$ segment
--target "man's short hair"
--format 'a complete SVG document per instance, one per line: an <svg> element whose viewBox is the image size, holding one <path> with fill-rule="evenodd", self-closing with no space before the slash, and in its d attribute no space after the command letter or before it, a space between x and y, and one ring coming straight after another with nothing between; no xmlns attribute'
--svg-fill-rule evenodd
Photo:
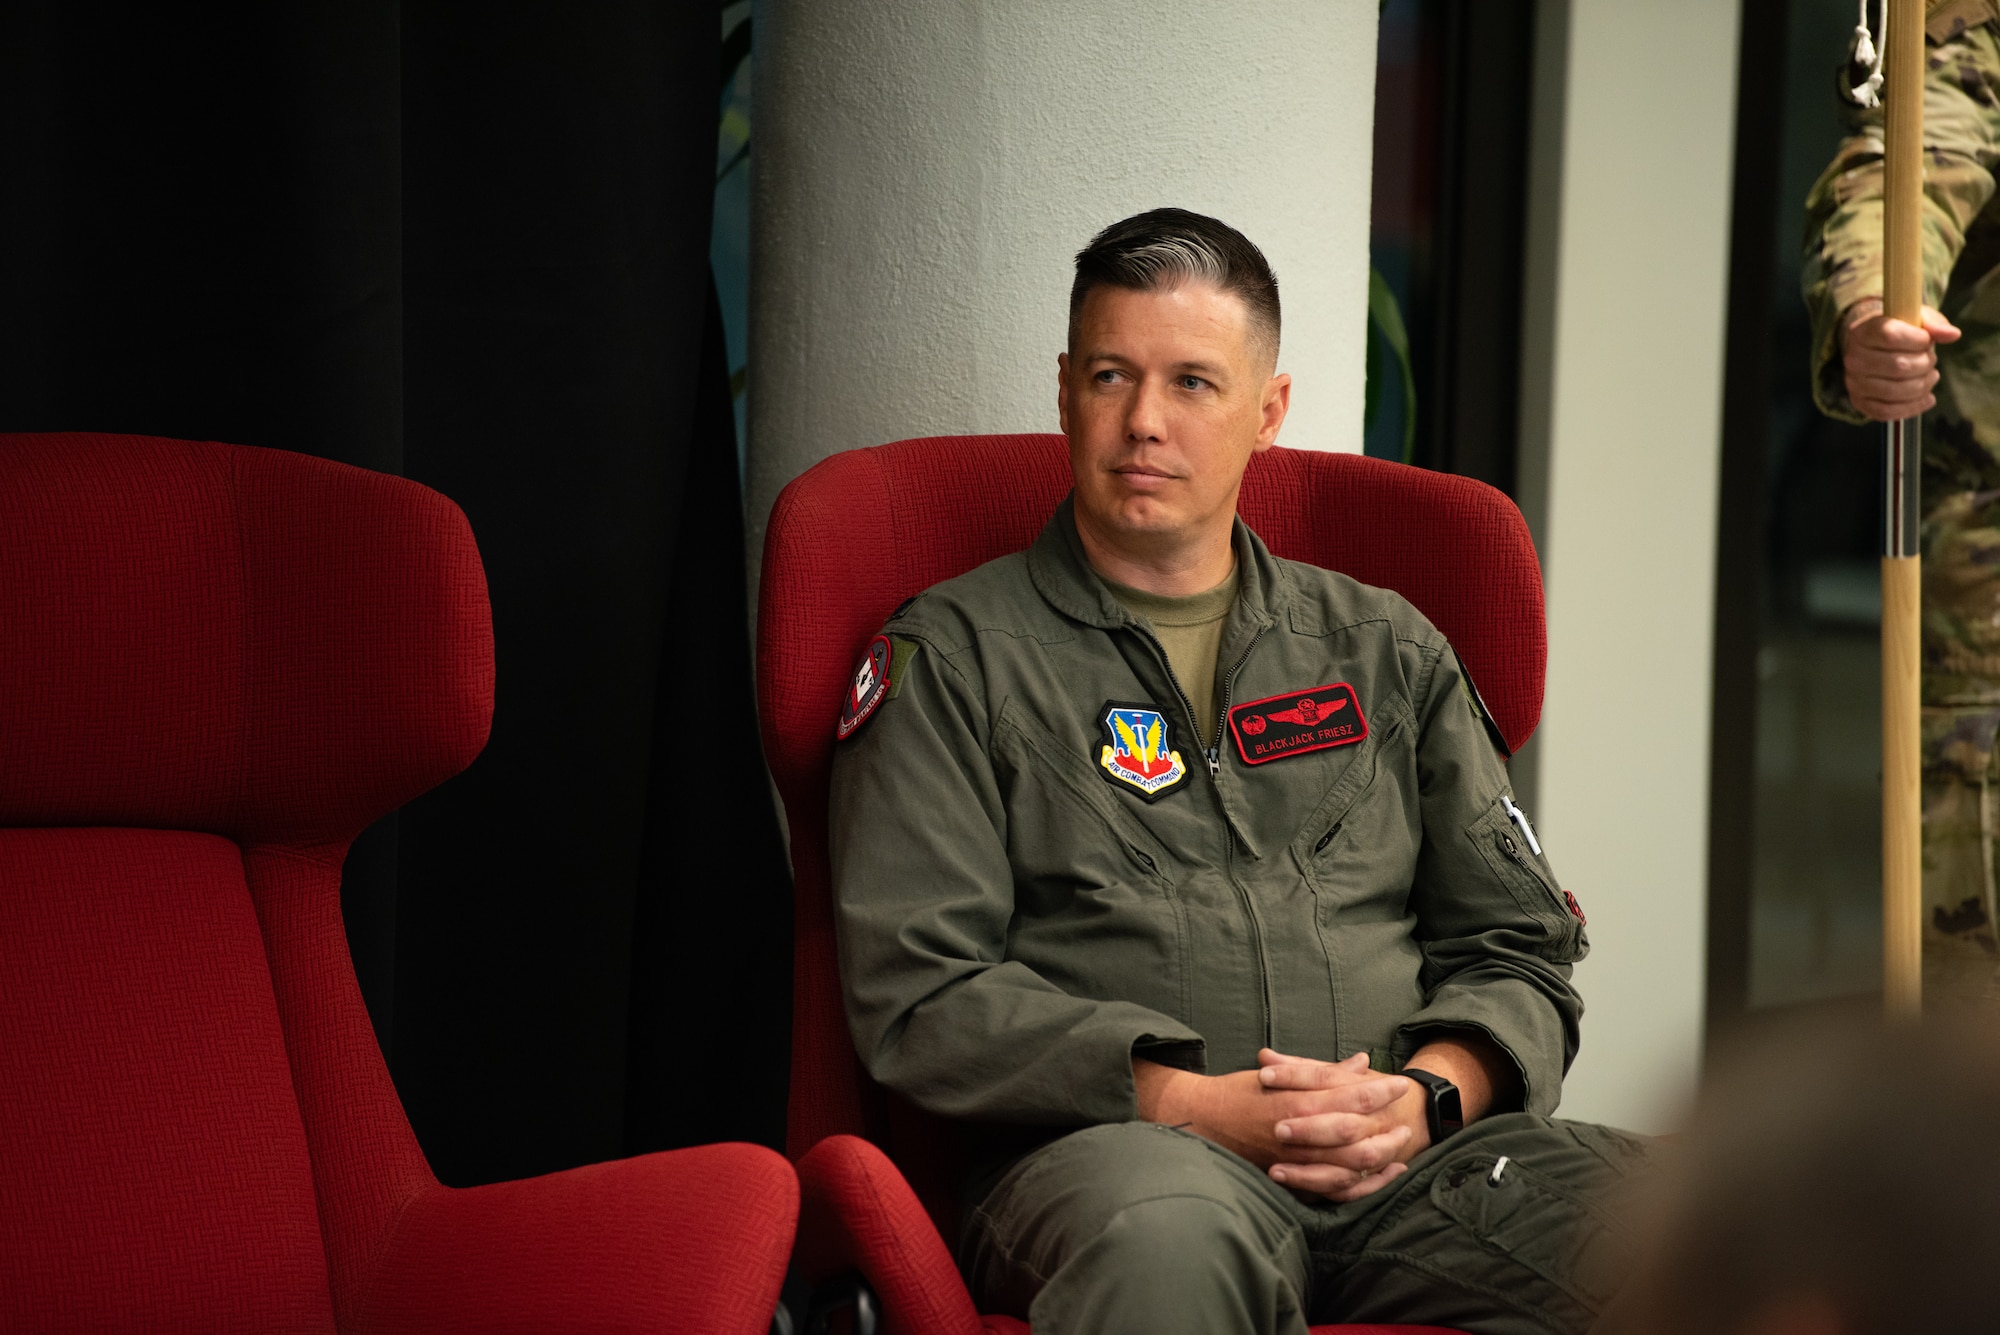
<svg viewBox="0 0 2000 1335"><path fill-rule="evenodd" d="M1277 280L1263 253L1240 232L1217 219L1178 208L1159 208L1129 217L1102 229L1076 257L1069 316L1069 347L1074 351L1081 309L1088 294L1100 285L1145 292L1169 289L1191 279L1206 282L1239 297L1247 307L1250 338L1266 345L1275 361L1280 335L1280 307Z"/></svg>

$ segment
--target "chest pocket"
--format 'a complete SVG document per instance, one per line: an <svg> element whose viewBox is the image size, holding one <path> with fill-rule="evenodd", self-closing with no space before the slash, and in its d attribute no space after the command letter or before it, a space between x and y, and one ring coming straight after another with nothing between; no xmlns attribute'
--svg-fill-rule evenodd
<svg viewBox="0 0 2000 1335"><path fill-rule="evenodd" d="M1009 929L1008 954L1069 994L1130 1001L1185 1020L1191 988L1188 911L1171 878L1174 863L1163 844L1132 815L1118 808L1119 794L1089 773L1077 749L1064 746L1046 727L1010 700L995 719L992 737L994 769L1007 813L1006 844L1014 879L1015 909Z"/></svg>
<svg viewBox="0 0 2000 1335"><path fill-rule="evenodd" d="M1008 818L1007 843L1017 878L1017 893L1035 893L1035 887L1060 887L1068 891L1101 891L1139 879L1158 893L1171 890L1169 854L1135 817L1119 808L1116 792L1085 773L1074 747L1066 746L1010 697L994 723L992 745Z"/></svg>
<svg viewBox="0 0 2000 1335"><path fill-rule="evenodd" d="M1338 901L1349 900L1357 888L1366 885L1381 892L1409 885L1418 851L1415 835L1414 758L1407 712L1384 710L1374 722L1376 727L1293 834L1289 844L1293 860L1315 890ZM1395 891L1380 907L1388 917L1401 917L1407 895Z"/></svg>

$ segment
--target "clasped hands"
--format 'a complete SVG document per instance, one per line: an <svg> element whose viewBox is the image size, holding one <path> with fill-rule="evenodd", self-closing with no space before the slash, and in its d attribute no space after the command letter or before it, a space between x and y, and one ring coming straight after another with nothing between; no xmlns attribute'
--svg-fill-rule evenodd
<svg viewBox="0 0 2000 1335"><path fill-rule="evenodd" d="M1373 1193L1404 1172L1406 1162L1429 1145L1424 1098L1415 1083L1403 1076L1371 1071L1365 1051L1336 1063L1293 1057L1263 1048L1257 1069L1209 1077L1135 1058L1133 1065L1142 1119L1186 1128L1262 1167L1282 1186L1337 1202L1351 1201Z"/></svg>

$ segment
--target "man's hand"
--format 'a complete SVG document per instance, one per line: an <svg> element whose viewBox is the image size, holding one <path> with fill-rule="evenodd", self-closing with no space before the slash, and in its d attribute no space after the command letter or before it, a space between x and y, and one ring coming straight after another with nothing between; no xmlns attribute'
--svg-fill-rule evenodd
<svg viewBox="0 0 2000 1335"><path fill-rule="evenodd" d="M1404 1102L1414 1083L1403 1077L1370 1072L1365 1052L1338 1063L1310 1063L1317 1071L1294 1088L1267 1080L1270 1066L1210 1078L1136 1058L1133 1063L1141 1119L1183 1127L1269 1170L1275 1181L1346 1201L1370 1193L1404 1171L1405 1147L1411 1133L1406 1116L1387 1112ZM1312 1143L1295 1142L1280 1126L1312 1126ZM1259 1059L1287 1060L1266 1049Z"/></svg>
<svg viewBox="0 0 2000 1335"><path fill-rule="evenodd" d="M1273 1129L1284 1148L1283 1158L1268 1169L1273 1180L1295 1190L1343 1202L1369 1195L1400 1175L1408 1161L1430 1145L1425 1090L1414 1082L1398 1076L1403 1085L1399 1095L1376 1115L1398 1134L1388 1160L1357 1177L1335 1170L1334 1164L1316 1160L1314 1155L1338 1152L1358 1129L1340 1113L1293 1114ZM1299 1092L1344 1087L1369 1070L1367 1053L1358 1053L1338 1064L1296 1057L1265 1049L1259 1051L1258 1081L1267 1089Z"/></svg>
<svg viewBox="0 0 2000 1335"><path fill-rule="evenodd" d="M1351 1129L1346 1121L1321 1115L1293 1115L1274 1129L1287 1148L1282 1161L1270 1169L1273 1180L1341 1202L1371 1194L1399 1174L1402 1165L1430 1146L1426 1090L1409 1081L1404 1094L1379 1115L1407 1132L1394 1156L1395 1162L1360 1180L1327 1170L1324 1162L1307 1156L1340 1146ZM1462 1112L1468 1125L1498 1108L1518 1107L1521 1099L1520 1074L1512 1058L1479 1031L1465 1030L1435 1037L1413 1054L1407 1065L1450 1079L1459 1089ZM1300 1091L1339 1087L1354 1080L1354 1067L1366 1071L1366 1054L1358 1054L1339 1064L1288 1056L1267 1049L1260 1051L1258 1077L1266 1088Z"/></svg>
<svg viewBox="0 0 2000 1335"><path fill-rule="evenodd" d="M1915 416L1936 405L1931 391L1937 382L1935 344L1957 342L1962 332L1929 306L1923 308L1921 327L1885 316L1880 298L1864 298L1854 303L1844 316L1838 335L1848 396L1855 409L1873 420L1887 422Z"/></svg>

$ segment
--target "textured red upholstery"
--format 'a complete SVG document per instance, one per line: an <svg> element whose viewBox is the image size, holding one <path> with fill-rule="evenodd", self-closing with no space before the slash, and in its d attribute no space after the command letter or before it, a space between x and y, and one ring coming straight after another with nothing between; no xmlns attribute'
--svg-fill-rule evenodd
<svg viewBox="0 0 2000 1335"><path fill-rule="evenodd" d="M854 1270L861 1271L881 1300L887 1335L980 1335L981 1320L960 1277L949 1249L903 1175L875 1145L854 1135L834 1135L819 1142L796 1163L801 1191L801 1221L797 1262L802 1273L815 1280Z"/></svg>
<svg viewBox="0 0 2000 1335"><path fill-rule="evenodd" d="M1069 487L1067 455L1059 435L917 439L833 456L792 482L778 498L768 526L760 592L758 683L763 743L787 811L796 888L794 1030L788 1142L806 1180L800 1256L812 1265L859 1264L881 1290L893 1330L960 1332L970 1308L940 1241L910 1239L915 1201L935 1219L950 1215L950 1185L934 1167L948 1158L934 1124L871 1085L854 1054L841 1006L830 901L826 809L835 724L845 683L865 642L906 596L1030 544ZM1275 449L1252 460L1238 508L1277 554L1325 566L1403 593L1451 638L1513 747L1525 742L1538 722L1546 655L1539 563L1518 510L1501 493L1476 481L1356 456ZM885 1168L848 1143L808 1156L827 1136L868 1136L908 1171L916 1194L884 1186ZM898 1315L897 1297L928 1284L956 1287L957 1298L932 1295L919 1317Z"/></svg>
<svg viewBox="0 0 2000 1335"><path fill-rule="evenodd" d="M768 1331L793 1238L799 1187L785 1159L756 1145L723 1144L653 1154L535 1178L461 1190L433 1188L415 1198L398 1222L393 1244L375 1280L362 1328L374 1335L487 1335L492 1332L606 1331L763 1334Z"/></svg>
<svg viewBox="0 0 2000 1335"><path fill-rule="evenodd" d="M216 835L142 829L0 829L0 1260L0 1330L112 1330L142 1324L160 1329L329 1330L333 1324L326 1264L306 1142L239 848Z"/></svg>
<svg viewBox="0 0 2000 1335"><path fill-rule="evenodd" d="M494 655L483 573L465 517L445 498L407 481L281 452L128 437L0 435L0 1330L401 1331L763 1331L777 1296L796 1211L796 1180L784 1160L754 1146L710 1146L467 1191L443 1188L430 1173L391 1085L356 985L339 917L339 871L350 838L375 818L464 768L483 746L494 702Z"/></svg>
<svg viewBox="0 0 2000 1335"><path fill-rule="evenodd" d="M282 452L168 442L124 443L117 437L1 437L0 539L5 555L0 620L16 638L0 708L9 768L0 777L0 824L117 824L212 830L245 844L316 841L337 847L371 820L461 770L483 745L492 708L493 662L483 572L464 517L444 498L400 479Z"/></svg>

